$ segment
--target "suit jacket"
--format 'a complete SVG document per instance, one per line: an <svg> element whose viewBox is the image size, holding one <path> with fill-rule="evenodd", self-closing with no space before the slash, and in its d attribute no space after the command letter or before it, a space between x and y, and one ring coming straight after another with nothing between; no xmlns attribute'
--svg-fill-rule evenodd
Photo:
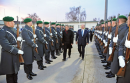
<svg viewBox="0 0 130 83"><path fill-rule="evenodd" d="M78 45L86 45L86 43L89 43L89 32L88 31L84 29L84 33L82 37L81 29L79 29L76 35L76 42L78 39ZM86 42L86 40L87 40L87 41Z"/></svg>
<svg viewBox="0 0 130 83"><path fill-rule="evenodd" d="M72 48L71 43L73 44L73 34L71 30L68 30L66 34L66 31L64 29L63 34L63 36L62 43L67 44L68 44L70 45L66 47L68 48Z"/></svg>

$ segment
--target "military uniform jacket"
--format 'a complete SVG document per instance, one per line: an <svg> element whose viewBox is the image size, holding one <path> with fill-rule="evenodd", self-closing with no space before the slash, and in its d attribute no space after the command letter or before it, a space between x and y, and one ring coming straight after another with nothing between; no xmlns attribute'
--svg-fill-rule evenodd
<svg viewBox="0 0 130 83"><path fill-rule="evenodd" d="M0 75L10 74L17 73L19 70L20 65L19 61L19 57L17 53L18 53L18 49L16 48L17 42L16 33L15 33L11 30L12 28L5 26L0 30L0 45L2 46L0 58L1 59L0 62Z"/></svg>
<svg viewBox="0 0 130 83"><path fill-rule="evenodd" d="M51 27L52 35L53 35L52 39L54 40L54 45L56 49L59 49L59 43L60 42L56 43L56 40L58 40L57 33L54 27Z"/></svg>
<svg viewBox="0 0 130 83"><path fill-rule="evenodd" d="M62 37L60 33L60 28L56 28L57 32L57 33L59 44L61 43L61 39Z"/></svg>
<svg viewBox="0 0 130 83"><path fill-rule="evenodd" d="M23 37L22 49L24 52L23 57L25 65L26 64L32 64L32 63L34 60L34 51L33 53L34 50L32 49L36 48L36 45L33 40L34 39L33 35L33 31L32 28L27 25L26 24L22 31L22 39Z"/></svg>
<svg viewBox="0 0 130 83"><path fill-rule="evenodd" d="M51 45L52 40L55 41L52 39L50 33L51 35L50 30L50 29L46 27L45 28L46 39L49 43L49 47L51 51L55 50L55 47ZM53 43L54 46L54 41Z"/></svg>
<svg viewBox="0 0 130 83"><path fill-rule="evenodd" d="M36 36L37 34L36 42L38 46L37 50L38 48L38 52L41 58L42 56L43 58L43 56L46 51L49 52L49 46L47 44L48 49L45 49L45 45L47 41L44 39L44 36L43 29L37 26L35 32Z"/></svg>
<svg viewBox="0 0 130 83"><path fill-rule="evenodd" d="M113 47L113 38L115 34L116 27L115 25L112 29L111 36L112 34L111 40L109 46L110 47L114 48Z"/></svg>

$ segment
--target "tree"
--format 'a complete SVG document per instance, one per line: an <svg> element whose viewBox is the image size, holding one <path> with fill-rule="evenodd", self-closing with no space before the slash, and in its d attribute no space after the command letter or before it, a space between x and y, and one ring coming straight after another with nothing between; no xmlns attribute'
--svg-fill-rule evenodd
<svg viewBox="0 0 130 83"><path fill-rule="evenodd" d="M23 22L25 20L23 19L30 18L32 19L32 22L36 23L36 21L41 20L37 14L35 13L32 14L28 14L28 17L22 18L21 18Z"/></svg>
<svg viewBox="0 0 130 83"><path fill-rule="evenodd" d="M81 21L85 21L86 19L86 11L85 10L81 11L81 6L77 7L70 7L70 12L66 13L66 19L69 21L79 21L80 18L80 22ZM80 14L80 17L79 16Z"/></svg>

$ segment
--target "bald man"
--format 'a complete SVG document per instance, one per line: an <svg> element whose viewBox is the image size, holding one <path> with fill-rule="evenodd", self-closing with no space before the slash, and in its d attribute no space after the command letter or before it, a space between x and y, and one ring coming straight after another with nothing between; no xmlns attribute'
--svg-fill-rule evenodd
<svg viewBox="0 0 130 83"><path fill-rule="evenodd" d="M82 60L84 60L85 47L89 42L89 32L85 29L85 25L81 25L81 29L79 29L76 35L76 44L78 44L78 50L80 54L80 58L82 55ZM82 47L82 51L81 49ZM86 40L87 40L87 41L86 42Z"/></svg>

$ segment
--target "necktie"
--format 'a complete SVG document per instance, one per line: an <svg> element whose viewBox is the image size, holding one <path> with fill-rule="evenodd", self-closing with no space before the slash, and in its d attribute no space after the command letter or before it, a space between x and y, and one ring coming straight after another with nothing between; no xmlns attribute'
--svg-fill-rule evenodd
<svg viewBox="0 0 130 83"><path fill-rule="evenodd" d="M82 31L82 37L83 35L83 29Z"/></svg>

